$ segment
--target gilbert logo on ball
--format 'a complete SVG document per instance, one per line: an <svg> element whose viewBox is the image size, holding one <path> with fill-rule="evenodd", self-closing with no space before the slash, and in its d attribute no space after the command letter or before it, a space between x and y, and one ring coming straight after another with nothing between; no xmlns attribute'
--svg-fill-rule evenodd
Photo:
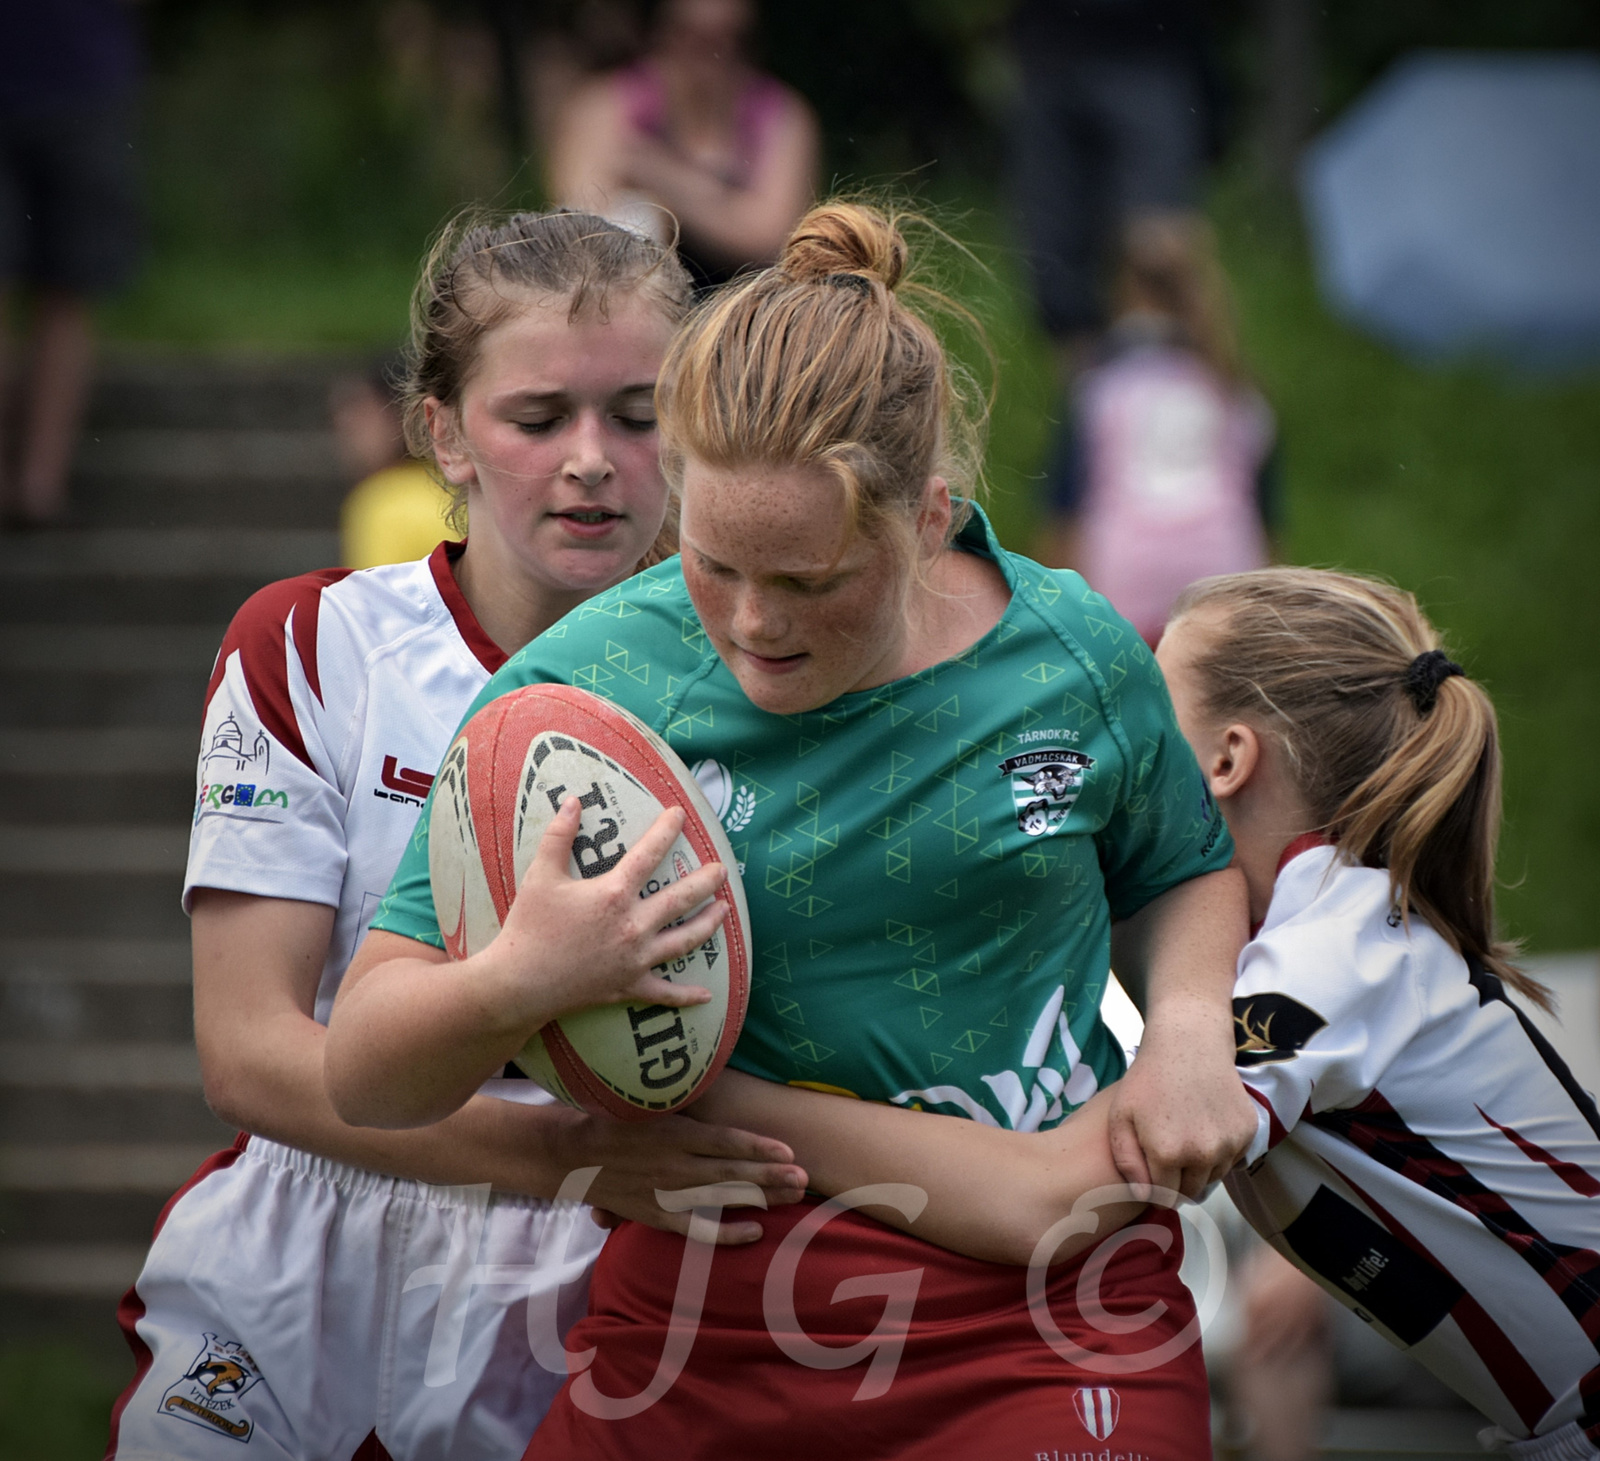
<svg viewBox="0 0 1600 1461"><path fill-rule="evenodd" d="M566 798L577 796L583 810L571 860L574 877L591 878L610 872L667 805L685 808L686 825L644 889L645 897L712 860L723 863L730 875L718 895L730 909L719 930L691 954L657 970L667 979L706 986L714 994L709 1004L683 1009L637 1004L601 1006L569 1014L541 1029L515 1059L524 1070L559 1099L581 1109L631 1120L673 1111L698 1095L726 1063L745 1016L750 968L749 916L735 858L719 820L682 760L640 720L603 699L566 685L538 685L514 692L486 705L457 735L438 774L429 828L430 873L438 922L451 958L462 959L484 948L497 934L546 828Z"/></svg>

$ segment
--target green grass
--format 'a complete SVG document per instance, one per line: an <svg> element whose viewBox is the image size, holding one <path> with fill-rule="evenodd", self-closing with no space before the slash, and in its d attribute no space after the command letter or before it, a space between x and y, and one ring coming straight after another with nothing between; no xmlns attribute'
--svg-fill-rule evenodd
<svg viewBox="0 0 1600 1461"><path fill-rule="evenodd" d="M245 261L230 257L157 255L130 291L103 307L99 322L110 339L190 346L247 346L265 349L304 349L308 347L392 347L406 336L408 296L417 268L409 258L336 261L278 256Z"/></svg>
<svg viewBox="0 0 1600 1461"><path fill-rule="evenodd" d="M87 1359L76 1347L62 1343L25 1346L16 1343L0 1351L0 1456L7 1461L93 1461L104 1453L110 1408L128 1377Z"/></svg>

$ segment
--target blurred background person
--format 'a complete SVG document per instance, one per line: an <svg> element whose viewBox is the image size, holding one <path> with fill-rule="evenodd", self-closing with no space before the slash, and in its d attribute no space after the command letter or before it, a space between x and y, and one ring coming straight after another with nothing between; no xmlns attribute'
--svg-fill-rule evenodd
<svg viewBox="0 0 1600 1461"><path fill-rule="evenodd" d="M1106 281L1124 226L1142 213L1195 209L1199 201L1199 185L1209 139L1210 96L1206 81L1204 11L1198 0L1019 0L1007 34L1019 84L1012 104L1008 142L1011 198L1040 321L1055 347L1064 385L1084 366L1106 319Z"/></svg>
<svg viewBox="0 0 1600 1461"><path fill-rule="evenodd" d="M93 366L92 301L130 281L137 263L138 204L133 151L133 113L141 72L140 48L130 4L118 0L11 0L2 6L6 39L0 58L0 305L9 328L12 318L27 319L19 361L4 360L5 396L0 398L0 512L8 529L60 526L68 519L67 480Z"/></svg>
<svg viewBox="0 0 1600 1461"><path fill-rule="evenodd" d="M448 496L423 463L408 453L404 440L400 403L393 383L405 367L397 354L375 363L368 372L337 377L329 389L329 412L342 467L356 483L342 503L340 515L341 560L345 566L356 569L410 561L427 556L447 534Z"/></svg>
<svg viewBox="0 0 1600 1461"><path fill-rule="evenodd" d="M1047 560L1077 569L1154 645L1179 592L1197 578L1261 567L1269 560L1268 531L1276 513L1274 425L1271 409L1240 372L1227 287L1208 222L1193 214L1145 214L1128 224L1116 280L1114 318L1095 362L1077 375L1050 479Z"/></svg>
<svg viewBox="0 0 1600 1461"><path fill-rule="evenodd" d="M749 0L665 0L657 13L648 50L638 61L592 81L573 95L558 121L548 160L548 192L556 203L600 213L670 242L676 225L680 253L700 289L724 282L746 265L769 263L813 196L819 166L820 136L816 118L803 97L751 64L746 47L757 13Z"/></svg>

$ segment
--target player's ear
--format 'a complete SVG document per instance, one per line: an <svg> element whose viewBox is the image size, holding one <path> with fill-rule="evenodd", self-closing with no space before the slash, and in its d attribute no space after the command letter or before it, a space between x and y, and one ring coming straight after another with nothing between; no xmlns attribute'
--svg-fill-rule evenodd
<svg viewBox="0 0 1600 1461"><path fill-rule="evenodd" d="M455 410L431 395L423 401L425 419L432 442L435 458L442 474L448 481L457 486L469 485L476 477L475 465L465 451L458 429Z"/></svg>
<svg viewBox="0 0 1600 1461"><path fill-rule="evenodd" d="M1234 722L1222 728L1216 738L1209 763L1203 767L1212 792L1220 803L1236 795L1252 780L1261 763L1262 748L1258 732L1246 722Z"/></svg>

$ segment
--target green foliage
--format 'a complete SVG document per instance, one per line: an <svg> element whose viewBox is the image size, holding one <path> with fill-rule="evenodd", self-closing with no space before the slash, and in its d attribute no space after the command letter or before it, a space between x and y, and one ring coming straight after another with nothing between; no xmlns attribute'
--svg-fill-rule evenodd
<svg viewBox="0 0 1600 1461"><path fill-rule="evenodd" d="M1538 952L1597 945L1600 935L1593 885L1600 858L1600 784L1588 774L1584 746L1600 712L1600 684L1593 647L1600 635L1600 595L1590 560L1600 536L1600 381L1519 382L1484 369L1427 370L1410 365L1334 320L1320 307L1303 249L1291 228L1246 196L1224 191L1217 209L1248 357L1279 418L1285 451L1289 560L1383 575L1416 592L1459 658L1497 700L1506 757L1507 820L1501 860L1503 922Z"/></svg>
<svg viewBox="0 0 1600 1461"><path fill-rule="evenodd" d="M8 1461L91 1461L104 1453L110 1407L125 1380L68 1344L17 1345L0 1350L0 1454Z"/></svg>

